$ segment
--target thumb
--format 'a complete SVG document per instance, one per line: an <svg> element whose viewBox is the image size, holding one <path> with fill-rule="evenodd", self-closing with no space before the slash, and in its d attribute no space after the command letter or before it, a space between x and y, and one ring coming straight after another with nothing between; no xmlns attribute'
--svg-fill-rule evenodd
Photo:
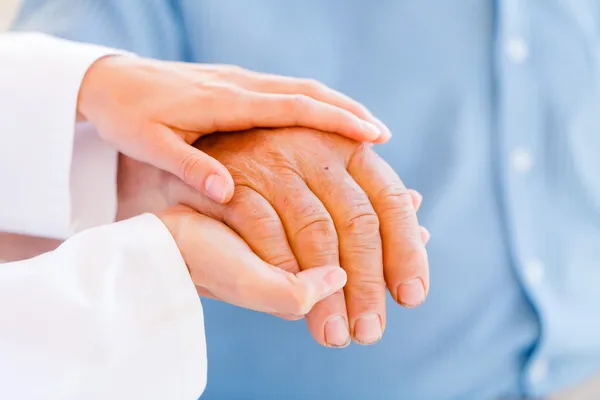
<svg viewBox="0 0 600 400"><path fill-rule="evenodd" d="M340 266L328 266L311 268L296 274L290 273L266 263L258 258L252 257L254 262L247 260L237 265L235 277L226 284L216 284L215 280L209 289L222 300L239 306L261 312L302 316L308 313L316 303L343 288L347 280L346 272ZM232 280L237 281L236 285L231 285Z"/></svg>
<svg viewBox="0 0 600 400"><path fill-rule="evenodd" d="M347 281L347 274L340 266L326 266L313 268L294 274L265 263L272 277L256 283L263 286L259 292L259 306L266 312L302 316L308 313L313 307L318 302L343 288Z"/></svg>
<svg viewBox="0 0 600 400"><path fill-rule="evenodd" d="M338 266L324 266L322 267L315 267L302 271L295 275L286 272L286 274L292 275L299 284L297 284L296 297L304 300L303 304L300 302L299 312L293 312L295 306L293 303L288 313L295 315L304 315L308 313L315 304L342 289L346 285L347 277L345 270Z"/></svg>
<svg viewBox="0 0 600 400"><path fill-rule="evenodd" d="M276 314L289 314L300 316L309 312L316 303L343 288L347 280L346 272L339 266L330 266L316 267L294 274L269 264L256 255L244 240L226 225L209 217L197 213L184 206L170 209L161 214L161 219L173 235L187 265L193 281L200 291L227 303L261 312Z"/></svg>
<svg viewBox="0 0 600 400"><path fill-rule="evenodd" d="M186 184L199 191L215 201L223 204L230 201L234 192L234 182L232 177L227 168L214 158L199 150L177 137L168 138L166 145L161 150L161 158L163 160L163 169L177 176ZM161 168L160 164L155 166Z"/></svg>

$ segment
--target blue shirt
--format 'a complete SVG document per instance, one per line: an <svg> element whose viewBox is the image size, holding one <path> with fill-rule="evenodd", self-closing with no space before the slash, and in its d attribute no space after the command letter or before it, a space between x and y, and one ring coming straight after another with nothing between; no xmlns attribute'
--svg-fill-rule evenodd
<svg viewBox="0 0 600 400"><path fill-rule="evenodd" d="M381 343L368 347L353 345L343 350L325 349L313 342L302 322L293 323L205 300L210 366L206 399L484 399L519 394L542 395L587 378L600 368L600 0L405 1L401 0L296 0L26 0L15 24L17 30L42 30L59 36L121 47L155 58L236 64L259 71L316 78L362 101L393 130L394 140L378 149L408 185L422 192L425 199L419 220L430 229L431 292L425 305L410 311L389 302L387 329Z"/></svg>

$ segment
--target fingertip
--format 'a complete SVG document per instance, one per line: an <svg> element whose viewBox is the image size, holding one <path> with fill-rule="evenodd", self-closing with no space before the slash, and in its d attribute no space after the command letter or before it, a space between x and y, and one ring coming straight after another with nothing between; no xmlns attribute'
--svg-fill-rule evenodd
<svg viewBox="0 0 600 400"><path fill-rule="evenodd" d="M202 188L206 195L216 202L222 204L226 204L232 199L234 191L234 183L229 173L225 174L222 172L213 172L208 175L204 183L204 187Z"/></svg>
<svg viewBox="0 0 600 400"><path fill-rule="evenodd" d="M307 269L297 274L298 278L306 283L310 286L317 289L313 291L316 296L315 303L342 289L347 284L347 273L339 266L323 266Z"/></svg>
<svg viewBox="0 0 600 400"><path fill-rule="evenodd" d="M374 119L374 125L378 128L381 133L379 137L375 140L375 143L379 144L383 144L387 142L391 139L392 135L391 131L390 130L384 123L379 120L375 118Z"/></svg>
<svg viewBox="0 0 600 400"><path fill-rule="evenodd" d="M425 284L421 278L415 278L408 281L402 283L398 285L397 290L397 299L398 303L405 307L409 308L413 308L418 306L423 303L426 299L427 295L427 291L425 287Z"/></svg>
<svg viewBox="0 0 600 400"><path fill-rule="evenodd" d="M417 211L418 211L422 203L423 197L419 192L413 189L409 189L406 191L408 191L411 197L412 202L416 212Z"/></svg>
<svg viewBox="0 0 600 400"><path fill-rule="evenodd" d="M346 271L339 266L325 266L325 272L324 280L326 287L325 285L325 290L326 294L325 297L336 292L341 289L346 285L347 281L347 275Z"/></svg>
<svg viewBox="0 0 600 400"><path fill-rule="evenodd" d="M360 128L363 134L362 140L370 142L374 142L378 140L383 134L381 130L377 126L372 123L365 120L360 120L359 125L360 123Z"/></svg>
<svg viewBox="0 0 600 400"><path fill-rule="evenodd" d="M431 237L431 235L430 233L425 227L421 226L420 225L421 239L424 245L427 245Z"/></svg>

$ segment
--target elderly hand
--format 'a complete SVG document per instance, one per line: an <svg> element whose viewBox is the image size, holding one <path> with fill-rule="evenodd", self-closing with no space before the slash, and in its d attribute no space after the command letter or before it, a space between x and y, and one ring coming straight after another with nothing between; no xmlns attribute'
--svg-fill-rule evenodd
<svg viewBox="0 0 600 400"><path fill-rule="evenodd" d="M102 138L130 157L146 162L177 176L184 182L220 203L227 203L233 194L234 183L227 169L216 160L189 145L204 135L219 131L235 131L258 127L275 127L304 126L344 135L359 141L383 142L391 137L387 128L358 103L345 96L314 81L258 73L231 66L192 64L157 61L125 56L115 56L101 59L92 65L82 82L78 104L79 116L95 125Z"/></svg>
<svg viewBox="0 0 600 400"><path fill-rule="evenodd" d="M310 332L319 343L333 347L346 346L351 336L357 343L370 344L380 340L386 324L385 291L386 285L395 301L411 308L424 302L429 286L428 260L423 240L428 235L419 228L412 196L389 165L379 158L370 146L337 136L300 128L275 130L253 130L245 132L213 135L202 138L197 144L198 148L223 163L231 172L236 184L236 194L227 206L215 203L173 180L168 186L168 197L171 202L180 202L225 223L240 235L265 262L293 273L327 265L341 265L348 275L346 288L318 303L306 317Z"/></svg>

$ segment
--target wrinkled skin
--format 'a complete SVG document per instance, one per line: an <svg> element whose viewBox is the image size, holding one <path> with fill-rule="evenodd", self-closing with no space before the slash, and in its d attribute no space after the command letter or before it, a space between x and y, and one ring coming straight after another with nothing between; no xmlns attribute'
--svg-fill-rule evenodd
<svg viewBox="0 0 600 400"><path fill-rule="evenodd" d="M240 235L264 261L292 272L323 265L340 265L348 273L348 282L343 292L339 292L318 303L306 316L309 331L320 344L333 345L327 339L325 324L331 317L342 317L354 340L362 344L374 343L380 338L386 323L385 296L386 285L395 300L404 306L416 306L405 301L397 294L400 283L416 280L428 291L429 281L427 257L411 196L395 172L370 147L338 136L300 128L263 130L211 135L201 139L195 146L226 165L235 180L235 196L228 205L220 205L188 187L172 176L126 158L121 159L119 176L120 218L125 218L143 211L158 211L168 205L182 203L225 223ZM369 326L357 321L364 315L371 316Z"/></svg>
<svg viewBox="0 0 600 400"><path fill-rule="evenodd" d="M253 250L267 262L289 271L297 271L316 266L341 264L348 274L348 282L343 293L338 293L317 304L306 317L310 332L319 343L326 344L325 322L338 314L348 323L353 339L360 343L372 343L380 338L370 330L355 323L361 315L376 313L382 332L385 326L385 285L395 300L406 306L415 306L398 297L398 284L416 279L421 279L426 293L429 284L427 259L411 197L397 175L371 148L341 137L300 128L275 130L258 130L203 138L195 145L221 162L230 170L237 186L233 202L223 206L199 196L190 189L172 181L168 192L171 199L193 207L210 216L224 222L244 238Z"/></svg>

